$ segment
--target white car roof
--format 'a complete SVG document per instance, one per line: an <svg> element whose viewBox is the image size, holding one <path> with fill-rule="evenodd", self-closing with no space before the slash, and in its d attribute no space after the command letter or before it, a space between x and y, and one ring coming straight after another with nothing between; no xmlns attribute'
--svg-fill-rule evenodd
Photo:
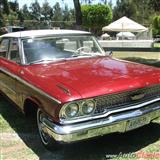
<svg viewBox="0 0 160 160"><path fill-rule="evenodd" d="M18 38L33 37L47 36L56 35L71 34L89 34L90 32L81 31L75 30L51 30L47 29L49 30L33 30L23 31L8 33L1 36L2 37L14 37Z"/></svg>

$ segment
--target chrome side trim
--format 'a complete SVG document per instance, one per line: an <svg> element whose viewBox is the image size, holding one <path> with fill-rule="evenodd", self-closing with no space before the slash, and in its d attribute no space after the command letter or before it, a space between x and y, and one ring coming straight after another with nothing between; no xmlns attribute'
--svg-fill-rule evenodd
<svg viewBox="0 0 160 160"><path fill-rule="evenodd" d="M135 105L126 107L124 105L124 108L117 109L109 111L104 114L99 115L95 116L92 115L92 117L81 118L80 120L80 118L78 119L68 121L66 120L61 120L60 123L63 124L70 124L84 121L97 119L106 117L112 114L119 112L121 112L134 109L140 108L142 107L158 101L160 101L160 97L158 98L156 98L152 100L145 102L144 102L140 104Z"/></svg>
<svg viewBox="0 0 160 160"><path fill-rule="evenodd" d="M86 139L111 133L118 132L124 132L128 131L127 128L128 123L136 119L143 117L145 117L146 120L143 125L135 127L134 129L138 128L144 125L149 124L152 120L153 122L157 119L158 119L160 120L160 105L154 106L151 105L150 107L148 106L145 108L135 110L126 112L125 113L121 113L114 115L101 119L86 122L77 124L69 125L63 125L65 126L58 125L45 118L42 119L42 121L45 127L44 126L44 131L54 138L55 140L60 141L67 142L71 142L79 140Z"/></svg>
<svg viewBox="0 0 160 160"><path fill-rule="evenodd" d="M5 73L15 79L19 81L29 87L36 91L42 95L43 95L52 100L59 104L61 104L61 101L60 101L46 93L40 89L30 84L26 81L15 75L9 72L4 69L0 68L0 72L1 71Z"/></svg>

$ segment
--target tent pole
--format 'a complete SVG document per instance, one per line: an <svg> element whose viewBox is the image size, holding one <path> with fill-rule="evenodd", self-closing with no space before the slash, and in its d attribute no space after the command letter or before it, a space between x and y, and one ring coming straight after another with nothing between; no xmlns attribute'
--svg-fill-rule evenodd
<svg viewBox="0 0 160 160"><path fill-rule="evenodd" d="M122 22L122 48L123 46L123 41L124 37L123 33L124 27Z"/></svg>

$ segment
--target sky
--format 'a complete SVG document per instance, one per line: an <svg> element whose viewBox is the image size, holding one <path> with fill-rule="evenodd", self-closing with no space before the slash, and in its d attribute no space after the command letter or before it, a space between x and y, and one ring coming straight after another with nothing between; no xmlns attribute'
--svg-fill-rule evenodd
<svg viewBox="0 0 160 160"><path fill-rule="evenodd" d="M56 2L59 2L60 3L62 7L66 4L64 3L68 4L69 9L70 8L73 8L74 7L73 2L73 0L63 0L64 1L62 4L62 0L56 0L57 1L51 0L47 0L52 7ZM27 4L27 6L30 6L31 3L35 2L35 0L16 0L19 2L19 6L20 8L25 4ZM38 1L40 4L41 6L43 4L45 0L38 0ZM112 0L113 5L115 5L116 1L117 0ZM99 1L100 0L95 0L94 4L95 3L98 3ZM11 1L16 1L14 0L8 0Z"/></svg>

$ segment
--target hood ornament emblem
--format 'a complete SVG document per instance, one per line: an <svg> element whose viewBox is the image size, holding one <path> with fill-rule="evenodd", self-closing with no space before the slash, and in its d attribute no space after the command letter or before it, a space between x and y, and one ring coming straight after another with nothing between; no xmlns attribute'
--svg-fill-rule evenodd
<svg viewBox="0 0 160 160"><path fill-rule="evenodd" d="M136 100L142 99L145 95L146 94L138 94L131 96L131 100L135 101Z"/></svg>

